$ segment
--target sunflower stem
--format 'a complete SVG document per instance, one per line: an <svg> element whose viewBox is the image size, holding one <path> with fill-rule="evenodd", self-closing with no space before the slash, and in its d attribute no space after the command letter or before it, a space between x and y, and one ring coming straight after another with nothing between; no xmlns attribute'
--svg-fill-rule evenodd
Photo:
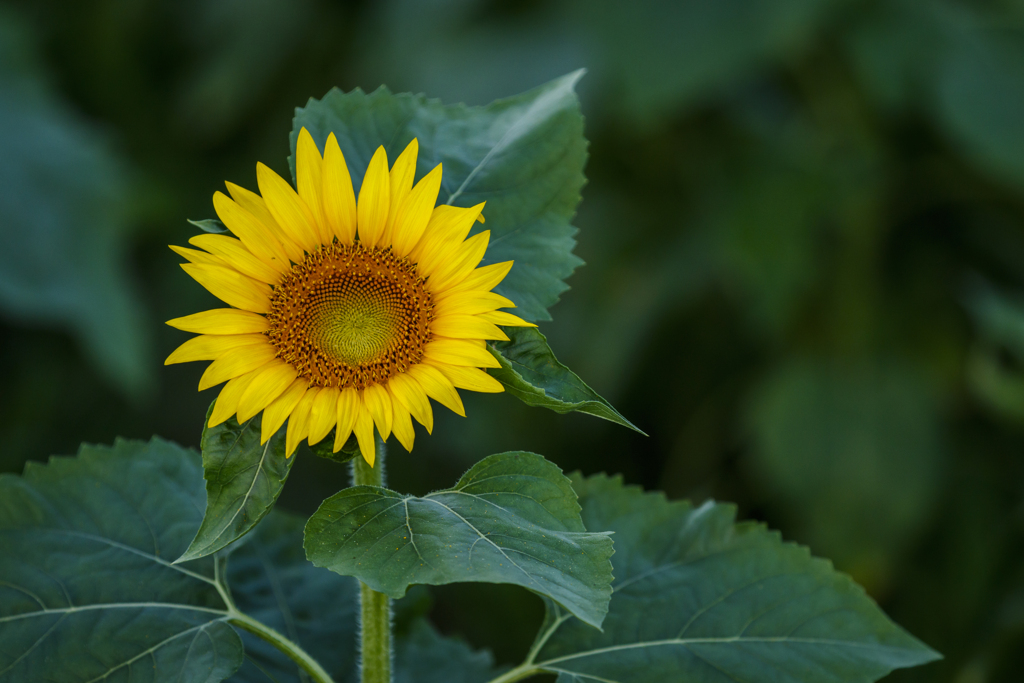
<svg viewBox="0 0 1024 683"><path fill-rule="evenodd" d="M361 612L360 617L360 641L361 683L391 683L392 641L391 626L391 608L390 599L384 594L375 591L360 581ZM360 455L353 459L353 484L358 485L384 486L384 474L385 445L378 437L375 441L376 449L375 465L371 467Z"/></svg>

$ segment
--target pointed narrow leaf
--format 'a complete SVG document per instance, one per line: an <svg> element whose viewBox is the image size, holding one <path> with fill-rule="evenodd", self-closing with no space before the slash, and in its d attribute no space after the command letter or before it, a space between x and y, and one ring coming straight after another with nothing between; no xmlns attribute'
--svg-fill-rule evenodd
<svg viewBox="0 0 1024 683"><path fill-rule="evenodd" d="M345 490L326 500L305 526L306 555L315 565L358 578L376 591L400 598L411 584L437 585L468 581L517 584L556 601L588 624L599 627L606 611L610 591L612 542L606 534L586 533L569 480L551 463L535 453L513 452L486 457L463 476L455 487L421 497L405 496L380 487L358 486Z"/></svg>
<svg viewBox="0 0 1024 683"><path fill-rule="evenodd" d="M575 481L587 527L616 531L615 588L603 633L585 626L548 600L548 616L538 638L537 668L561 675L559 681L613 681L617 683L720 683L730 681L778 681L786 683L863 683L876 680L894 669L929 663L940 656L891 622L874 602L847 576L836 572L828 561L812 558L806 548L782 542L778 534L757 523L736 523L734 507L710 502L695 509L685 502L669 502L660 494L648 494L603 475Z"/></svg>
<svg viewBox="0 0 1024 683"><path fill-rule="evenodd" d="M36 681L86 682L144 680L154 683L189 681L216 683L233 673L243 660L242 642L227 621L229 614L217 586L213 557L177 566L170 562L182 552L199 520L202 498L199 455L155 438L150 443L118 441L113 448L84 446L76 458L52 458L46 466L29 462L22 477L0 474L0 683Z"/></svg>
<svg viewBox="0 0 1024 683"><path fill-rule="evenodd" d="M501 364L501 368L491 369L487 371L505 386L507 392L515 396L530 406L547 408L558 413L581 412L614 422L640 433L645 434L618 412L610 403L595 392L567 367L559 362L548 344L546 337L535 328L503 328L511 340L507 342L493 342L490 346L492 353Z"/></svg>
<svg viewBox="0 0 1024 683"><path fill-rule="evenodd" d="M383 87L368 95L358 89L348 93L335 89L296 112L291 139L293 152L299 131L305 126L322 151L330 132L335 134L355 184L360 183L376 147L384 144L389 159L395 159L413 138L419 139L417 180L441 161L444 169L439 202L467 208L485 200L486 227L492 234L484 264L515 260L515 266L496 290L517 303L517 314L529 320L550 320L547 310L567 288L563 281L583 262L572 254L576 229L571 224L585 179L583 170L587 157L587 142L583 135L583 119L574 87L583 72L578 71L516 96L481 107L442 104L421 95L393 94Z"/></svg>
<svg viewBox="0 0 1024 683"><path fill-rule="evenodd" d="M285 430L280 430L264 444L260 444L261 414L240 425L234 417L212 428L204 428L201 444L207 496L205 513L201 525L188 549L177 561L182 562L213 554L247 534L273 507L283 488L295 459L285 457Z"/></svg>

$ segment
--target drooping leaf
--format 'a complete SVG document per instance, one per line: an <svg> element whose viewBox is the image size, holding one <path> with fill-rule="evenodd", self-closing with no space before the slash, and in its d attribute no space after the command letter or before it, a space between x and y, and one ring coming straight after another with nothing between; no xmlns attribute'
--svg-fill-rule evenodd
<svg viewBox="0 0 1024 683"><path fill-rule="evenodd" d="M617 411L610 403L595 392L574 373L556 359L544 335L535 328L507 328L506 332L510 339L506 342L492 342L491 351L501 364L501 368L489 370L490 374L500 381L507 391L530 406L547 408L558 413L582 412L614 422L644 434L639 429Z"/></svg>
<svg viewBox="0 0 1024 683"><path fill-rule="evenodd" d="M575 72L522 94L481 107L450 105L408 94L393 94L383 87L370 94L332 90L321 100L312 99L296 113L291 139L293 152L300 128L307 128L322 151L329 133L336 134L357 191L374 150L383 144L392 163L413 138L419 139L417 180L439 163L445 164L439 202L467 207L485 201L486 225L476 228L490 230L491 240L483 263L515 260L515 266L496 290L517 303L517 314L529 320L550 320L547 310L567 287L563 282L582 261L573 254L575 229L571 224L585 179L583 169L587 156L587 142L583 135L583 122L574 88L583 72Z"/></svg>
<svg viewBox="0 0 1024 683"><path fill-rule="evenodd" d="M910 545L938 499L944 460L932 390L912 369L898 362L867 361L849 365L801 359L786 364L767 377L751 398L749 419L754 441L751 463L777 504L785 506L794 528L818 551L830 557L870 587L887 576L891 559Z"/></svg>
<svg viewBox="0 0 1024 683"><path fill-rule="evenodd" d="M189 547L178 561L182 562L213 554L245 535L271 510L283 488L295 459L285 457L285 434L283 429L261 445L261 414L240 425L234 417L212 428L204 427L201 443L207 495L206 510L201 525ZM207 423L213 407L212 403L207 415Z"/></svg>
<svg viewBox="0 0 1024 683"><path fill-rule="evenodd" d="M421 497L407 496L379 487L359 486L347 489L326 500L305 526L306 555L314 564L357 578L379 592L400 598L411 584L437 585L467 581L516 584L553 599L588 624L599 627L607 608L610 581L612 541L606 534L586 533L575 497L569 481L556 466L536 454L513 452L486 457L463 476L455 487Z"/></svg>
<svg viewBox="0 0 1024 683"><path fill-rule="evenodd" d="M876 680L895 668L914 666L937 659L938 655L891 622L867 595L847 576L835 572L828 561L812 558L806 548L782 542L778 534L754 523L736 523L734 507L710 502L695 509L685 502L668 502L661 493L647 494L636 487L624 487L620 479L601 475L585 479L574 477L587 527L614 530L616 541L614 594L602 633L588 627L548 601L548 616L538 638L534 666L560 675L559 682L596 681L640 683L755 681L771 680L792 683L859 683Z"/></svg>
<svg viewBox="0 0 1024 683"><path fill-rule="evenodd" d="M125 266L130 217L125 166L100 132L58 96L44 79L34 51L24 44L19 26L6 11L0 18L0 155L5 161L0 167L0 226L0 314L5 318L58 328L73 333L104 376L130 396L143 393L153 380L150 343L135 288Z"/></svg>
<svg viewBox="0 0 1024 683"><path fill-rule="evenodd" d="M202 515L201 463L198 454L155 438L151 443L118 441L113 448L84 446L76 458L54 458L46 465L28 463L23 476L0 475L0 638L0 682L57 681L72 683L143 678L154 683L186 680L207 683L222 681L239 667L243 652L241 640L227 621L228 615L219 587L214 557L175 566L171 561L182 553Z"/></svg>

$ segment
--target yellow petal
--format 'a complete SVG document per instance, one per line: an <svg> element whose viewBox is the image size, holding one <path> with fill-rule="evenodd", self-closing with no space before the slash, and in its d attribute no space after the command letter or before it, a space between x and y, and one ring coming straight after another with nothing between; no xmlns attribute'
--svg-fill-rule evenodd
<svg viewBox="0 0 1024 683"><path fill-rule="evenodd" d="M350 387L342 390L338 400L337 411L337 429L333 452L337 453L345 444L352 432L361 403L358 391L354 388Z"/></svg>
<svg viewBox="0 0 1024 683"><path fill-rule="evenodd" d="M304 126L300 131L296 145L296 176L298 195L310 210L316 223L321 244L330 244L333 240L333 233L326 221L323 210L322 201L322 160L319 150L310 134Z"/></svg>
<svg viewBox="0 0 1024 683"><path fill-rule="evenodd" d="M213 265L221 267L230 267L228 263L220 258L202 251L180 247L175 245L168 245L173 251L189 261L190 263L202 265Z"/></svg>
<svg viewBox="0 0 1024 683"><path fill-rule="evenodd" d="M421 385L413 378L404 374L398 374L389 379L388 388L393 398L398 401L427 429L428 433L432 433L433 421L432 410L428 398Z"/></svg>
<svg viewBox="0 0 1024 683"><path fill-rule="evenodd" d="M302 440L306 438L309 431L309 420L311 408L320 390L320 388L310 387L303 395L289 417L286 438L286 458L290 458Z"/></svg>
<svg viewBox="0 0 1024 683"><path fill-rule="evenodd" d="M323 185L322 190L324 215L332 231L342 244L350 244L355 240L357 224L357 214L356 201L350 174L334 133L331 133L328 138L323 159Z"/></svg>
<svg viewBox="0 0 1024 683"><path fill-rule="evenodd" d="M255 281L227 267L195 264L182 264L181 267L212 294L231 306L257 313L267 313L270 309L270 289L266 284Z"/></svg>
<svg viewBox="0 0 1024 683"><path fill-rule="evenodd" d="M260 369L248 388L239 401L238 412L239 421L247 421L268 406L289 388L296 378L297 372L293 366L280 360L275 360Z"/></svg>
<svg viewBox="0 0 1024 683"><path fill-rule="evenodd" d="M439 316L430 323L430 330L433 334L445 337L460 339L476 339L509 341L507 335L499 329L496 325L477 316L469 315L454 314L450 315Z"/></svg>
<svg viewBox="0 0 1024 683"><path fill-rule="evenodd" d="M170 320L165 324L180 330L202 334L219 334L223 335L236 334L259 333L269 329L269 323L265 317L252 312L235 309L214 309Z"/></svg>
<svg viewBox="0 0 1024 683"><path fill-rule="evenodd" d="M373 420L381 437L385 442L390 435L392 426L391 394L383 386L374 384L366 387L363 391L363 401Z"/></svg>
<svg viewBox="0 0 1024 683"><path fill-rule="evenodd" d="M477 317L497 325L519 327L537 327L535 323L528 322L512 314L501 311L490 311L490 312L479 314Z"/></svg>
<svg viewBox="0 0 1024 683"><path fill-rule="evenodd" d="M422 237L409 254L409 258L418 264L418 271L423 276L430 276L437 267L451 259L457 252L472 228L476 217L484 205L480 204L468 209L444 205L436 207L432 213Z"/></svg>
<svg viewBox="0 0 1024 683"><path fill-rule="evenodd" d="M205 234L195 236L190 239L190 243L219 257L243 274L262 282L272 285L279 284L283 273L256 256L239 240L225 235Z"/></svg>
<svg viewBox="0 0 1024 683"><path fill-rule="evenodd" d="M392 423L393 432L397 439L408 452L412 451L415 437L415 433L409 411L398 401L392 401L393 416Z"/></svg>
<svg viewBox="0 0 1024 683"><path fill-rule="evenodd" d="M260 191L272 216L285 233L307 252L311 252L320 244L319 233L314 216L307 205L292 188L290 184L263 163L257 163L257 179Z"/></svg>
<svg viewBox="0 0 1024 683"><path fill-rule="evenodd" d="M230 182L225 182L226 186L231 196L241 208L248 212L268 230L272 233L282 246L286 254L291 261L298 263L304 259L304 251L299 244L287 235L279 226L267 207L265 201L257 194Z"/></svg>
<svg viewBox="0 0 1024 683"><path fill-rule="evenodd" d="M214 360L238 348L253 345L269 344L267 337L262 334L242 334L240 335L203 335L190 339L178 347L165 361L165 365L195 361Z"/></svg>
<svg viewBox="0 0 1024 683"><path fill-rule="evenodd" d="M410 253L422 237L434 210L442 178L442 167L440 163L422 179L392 212L395 216L392 244L395 252L400 258Z"/></svg>
<svg viewBox="0 0 1024 683"><path fill-rule="evenodd" d="M434 311L435 317L452 314L463 314L474 315L493 311L500 308L514 308L515 304L505 297L493 292L472 290L446 297L435 305Z"/></svg>
<svg viewBox="0 0 1024 683"><path fill-rule="evenodd" d="M215 192L213 199L214 206L218 215L224 223L242 242L251 252L282 273L287 272L290 267L289 259L282 245L271 231L251 214L221 192Z"/></svg>
<svg viewBox="0 0 1024 683"><path fill-rule="evenodd" d="M273 360L278 350L270 344L246 346L216 360L208 366L200 380L199 389L201 391L259 368Z"/></svg>
<svg viewBox="0 0 1024 683"><path fill-rule="evenodd" d="M324 387L318 394L311 408L308 441L311 446L319 442L331 431L337 422L337 408L340 391L335 387Z"/></svg>
<svg viewBox="0 0 1024 683"><path fill-rule="evenodd" d="M358 218L358 236L363 245L367 247L378 246L383 236L389 211L390 185L387 156L383 146L380 146L372 158L365 174L359 194L357 210Z"/></svg>
<svg viewBox="0 0 1024 683"><path fill-rule="evenodd" d="M451 296L470 291L489 291L499 284L506 277L513 265L514 261L508 261L475 268L463 281L448 287L445 291L434 293L435 301L442 301Z"/></svg>
<svg viewBox="0 0 1024 683"><path fill-rule="evenodd" d="M390 209L385 230L382 236L382 244L391 244L394 233L396 211L412 189L417 165L418 147L418 140L414 138L400 155L393 165L389 175L390 193L389 205Z"/></svg>
<svg viewBox="0 0 1024 683"><path fill-rule="evenodd" d="M443 291L465 279L470 275L484 257L489 242L490 232L486 230L467 239L449 260L438 266L428 279L428 287L435 292Z"/></svg>
<svg viewBox="0 0 1024 683"><path fill-rule="evenodd" d="M475 367L444 365L435 366L451 381L456 388L486 393L500 393L504 391L504 385L484 371Z"/></svg>
<svg viewBox="0 0 1024 683"><path fill-rule="evenodd" d="M441 372L431 365L421 363L409 368L407 374L417 381L427 395L461 416L465 417L465 410L460 397L454 386Z"/></svg>
<svg viewBox="0 0 1024 683"><path fill-rule="evenodd" d="M261 444L265 444L281 427L291 414L306 392L308 387L308 382L302 378L296 378L287 389L264 410L262 418L261 431Z"/></svg>
<svg viewBox="0 0 1024 683"><path fill-rule="evenodd" d="M358 410L353 428L353 431L356 435L361 453L365 461L372 467L375 461L375 447L373 427L373 420L364 404L360 401Z"/></svg>
<svg viewBox="0 0 1024 683"><path fill-rule="evenodd" d="M497 360L485 347L475 343L471 340L438 338L428 343L424 349L424 358L434 362L452 365L497 368L501 365Z"/></svg>
<svg viewBox="0 0 1024 683"><path fill-rule="evenodd" d="M255 370L230 380L221 391L217 398L209 418L208 426L212 428L224 422L236 413L239 400L259 371Z"/></svg>

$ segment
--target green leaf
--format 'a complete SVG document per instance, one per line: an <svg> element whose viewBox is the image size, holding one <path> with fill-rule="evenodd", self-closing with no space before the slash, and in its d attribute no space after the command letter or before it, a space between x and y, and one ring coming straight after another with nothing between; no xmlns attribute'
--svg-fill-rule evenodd
<svg viewBox="0 0 1024 683"><path fill-rule="evenodd" d="M556 359L544 335L535 328L505 328L510 340L506 342L491 342L491 352L501 364L501 368L490 369L489 373L501 382L508 392L530 406L547 408L558 413L581 412L614 422L643 434L638 428L625 418L607 401L595 392L574 373Z"/></svg>
<svg viewBox="0 0 1024 683"><path fill-rule="evenodd" d="M305 519L275 510L261 522L242 545L230 555L227 577L238 609L297 643L331 674L336 683L356 682L356 633L358 614L358 591L355 580L313 566L306 560L302 547L302 531ZM242 632L246 662L230 680L234 683L267 683L269 674L278 682L308 683L292 660L265 641L251 634Z"/></svg>
<svg viewBox="0 0 1024 683"><path fill-rule="evenodd" d="M379 487L359 486L347 489L326 500L305 526L306 555L315 565L358 578L375 590L400 598L411 584L437 585L467 581L516 584L549 597L587 623L599 627L606 611L610 588L612 541L606 534L585 533L572 485L556 466L535 453L512 452L487 457L468 471L455 487L421 497L407 496Z"/></svg>
<svg viewBox="0 0 1024 683"><path fill-rule="evenodd" d="M497 668L489 651L475 651L459 639L442 637L427 621L421 619L414 622L408 634L398 639L396 645L396 664L393 683L484 683L501 674L507 667Z"/></svg>
<svg viewBox="0 0 1024 683"><path fill-rule="evenodd" d="M445 167L439 202L466 207L486 200L486 225L476 227L492 231L484 264L514 260L516 265L496 290L517 303L517 314L531 321L551 319L547 311L567 287L563 282L582 261L573 254L575 229L571 224L585 179L583 169L587 156L587 142L583 135L583 120L574 87L583 72L577 71L515 97L499 100L487 106L444 105L421 95L393 94L383 87L368 95L357 89L346 94L334 88L321 100L311 99L305 108L297 109L291 139L293 153L299 130L305 126L322 151L329 133L334 132L345 157L357 191L375 148L383 144L392 163L414 137L420 144L417 178L422 176L441 161Z"/></svg>
<svg viewBox="0 0 1024 683"><path fill-rule="evenodd" d="M202 500L200 458L193 452L155 438L150 443L119 441L112 447L83 446L77 458L52 458L47 466L29 462L23 476L0 475L0 640L0 683L35 681L85 682L103 680L127 680L140 675L153 683L187 681L215 683L235 672L242 660L242 642L227 621L228 614L217 576L221 567L211 558L180 565L170 564L186 548L193 529L199 524Z"/></svg>
<svg viewBox="0 0 1024 683"><path fill-rule="evenodd" d="M203 220L188 220L189 223L208 233L221 234L230 232L222 222L216 219L205 219Z"/></svg>
<svg viewBox="0 0 1024 683"><path fill-rule="evenodd" d="M131 222L127 168L100 131L58 96L40 74L40 61L31 49L17 50L23 33L6 12L0 18L0 159L0 182L5 190L0 195L0 311L5 317L35 325L44 325L72 332L104 376L128 395L142 395L153 382L152 348L139 297L126 267L129 242L126 238Z"/></svg>
<svg viewBox="0 0 1024 683"><path fill-rule="evenodd" d="M944 463L937 408L932 387L902 362L874 360L847 364L796 358L765 378L751 396L749 419L754 443L751 464L770 495L769 501L784 507L793 528L817 551L830 557L870 587L884 582L892 570L891 561L909 548L939 499Z"/></svg>
<svg viewBox="0 0 1024 683"><path fill-rule="evenodd" d="M240 425L234 417L212 428L204 427L201 443L207 496L205 516L189 548L176 562L182 562L213 554L247 534L273 507L283 488L296 458L285 458L285 433L283 429L261 445L261 414ZM206 425L213 408L212 403L207 414Z"/></svg>
<svg viewBox="0 0 1024 683"><path fill-rule="evenodd" d="M616 541L614 593L602 633L585 626L548 601L548 616L531 654L533 667L560 675L561 682L604 681L620 683L705 682L778 680L788 683L859 683L876 680L893 669L931 662L939 656L887 619L883 612L848 576L835 572L828 561L812 558L806 548L782 542L778 534L756 523L736 523L734 507L710 502L695 509L685 502L668 502L662 494L645 494L640 488L623 486L621 479L599 475L588 479L574 478L587 527L614 530Z"/></svg>

